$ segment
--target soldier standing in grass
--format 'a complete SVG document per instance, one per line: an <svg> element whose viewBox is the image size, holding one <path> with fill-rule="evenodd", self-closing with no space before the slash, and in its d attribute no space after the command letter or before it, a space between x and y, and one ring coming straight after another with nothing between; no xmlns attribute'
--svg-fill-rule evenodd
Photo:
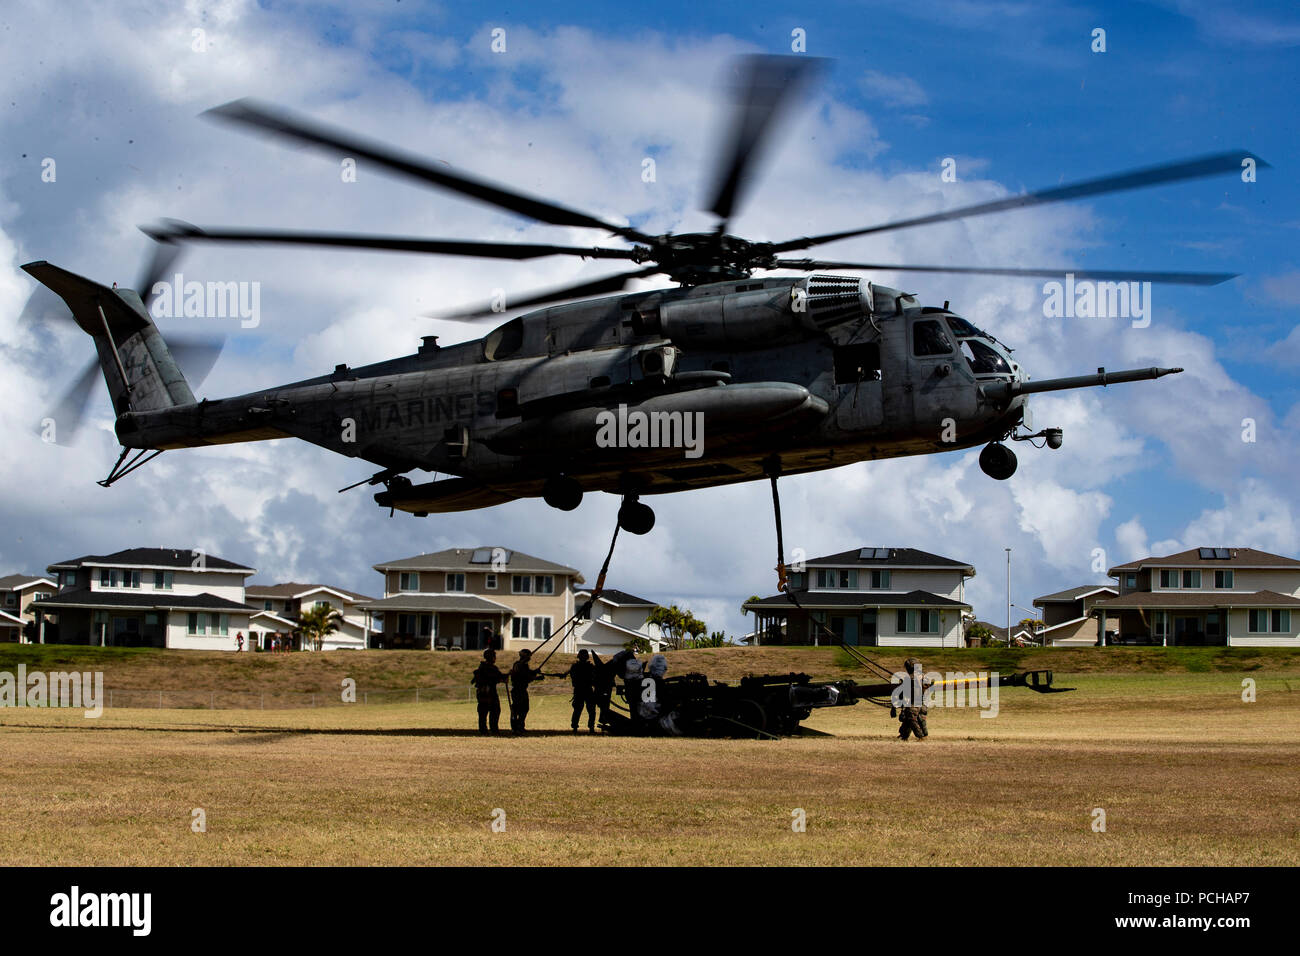
<svg viewBox="0 0 1300 956"><path fill-rule="evenodd" d="M895 695L896 704L891 709L891 716L897 716L900 722L899 737L906 742L913 733L917 740L924 740L928 735L926 720L928 709L924 704L924 691L921 662L913 657L907 659L904 666L908 676Z"/></svg>
<svg viewBox="0 0 1300 956"><path fill-rule="evenodd" d="M594 733L597 696L594 684L596 667L589 659L589 652L585 649L581 649L575 662L566 672L558 676L571 679L573 690L572 704L573 708L571 726L574 733L578 732L580 719L584 706L587 712L589 732Z"/></svg>
<svg viewBox="0 0 1300 956"><path fill-rule="evenodd" d="M471 676L471 683L476 688L479 734L487 734L489 731L494 734L499 733L500 699L497 686L506 680L506 675L495 666L496 655L493 649L489 648L483 652L483 660Z"/></svg>
<svg viewBox="0 0 1300 956"><path fill-rule="evenodd" d="M520 651L519 658L511 668L509 677L510 681L511 728L518 735L526 732L525 722L530 707L529 692L529 683L543 678L539 670L528 667L532 651L525 649Z"/></svg>

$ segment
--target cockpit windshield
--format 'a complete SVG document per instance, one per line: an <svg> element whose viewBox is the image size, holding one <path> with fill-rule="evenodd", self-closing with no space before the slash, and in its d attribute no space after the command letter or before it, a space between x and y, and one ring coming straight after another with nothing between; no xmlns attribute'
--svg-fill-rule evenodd
<svg viewBox="0 0 1300 956"><path fill-rule="evenodd" d="M988 338L987 334L961 317L951 315L946 318L955 337L959 339L974 337L979 337Z"/></svg>
<svg viewBox="0 0 1300 956"><path fill-rule="evenodd" d="M971 369L977 375L990 374L1010 374L1011 370L1006 360L988 345L978 339L970 338L960 339L960 348Z"/></svg>

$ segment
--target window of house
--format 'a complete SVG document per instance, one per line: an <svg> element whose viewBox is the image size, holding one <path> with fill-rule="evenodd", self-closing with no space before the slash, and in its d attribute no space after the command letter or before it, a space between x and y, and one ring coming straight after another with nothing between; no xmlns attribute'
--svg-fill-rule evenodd
<svg viewBox="0 0 1300 956"><path fill-rule="evenodd" d="M870 572L871 576L871 582L870 587L873 589L888 589L891 585L891 572L888 570L874 570Z"/></svg>
<svg viewBox="0 0 1300 956"><path fill-rule="evenodd" d="M854 569L818 569L816 573L817 587L831 589L855 589L858 585L858 572Z"/></svg>
<svg viewBox="0 0 1300 956"><path fill-rule="evenodd" d="M553 576L547 575L540 575L535 577L534 582L534 593L541 594L549 595L554 593L554 580Z"/></svg>
<svg viewBox="0 0 1300 956"><path fill-rule="evenodd" d="M1214 573L1214 584L1215 588L1230 589L1234 587L1234 571L1230 569L1226 570L1216 570Z"/></svg>
<svg viewBox="0 0 1300 956"><path fill-rule="evenodd" d="M329 609L331 606L328 601L323 601L319 600L314 602L313 608L317 609L324 608Z"/></svg>
<svg viewBox="0 0 1300 956"><path fill-rule="evenodd" d="M525 617L517 617L512 620L512 637L519 639L529 639L529 628L530 620Z"/></svg>
<svg viewBox="0 0 1300 956"><path fill-rule="evenodd" d="M1152 632L1154 637L1163 640L1167 638L1168 628L1168 612L1162 611L1155 611L1152 615Z"/></svg>
<svg viewBox="0 0 1300 956"><path fill-rule="evenodd" d="M1201 570L1184 570L1181 575L1182 581L1182 588L1189 589L1199 589L1201 586Z"/></svg>
<svg viewBox="0 0 1300 956"><path fill-rule="evenodd" d="M156 590L173 590L174 573L170 571L155 571L153 577L153 588Z"/></svg>
<svg viewBox="0 0 1300 956"><path fill-rule="evenodd" d="M10 592L5 594L5 605L11 607L15 606L17 602L17 597L14 593Z"/></svg>
<svg viewBox="0 0 1300 956"><path fill-rule="evenodd" d="M119 579L117 570L105 568L101 568L99 575L99 584L101 588L115 588L119 586Z"/></svg>
<svg viewBox="0 0 1300 956"><path fill-rule="evenodd" d="M496 590L498 585L497 582L497 575L493 573L485 574L485 589L490 590Z"/></svg>
<svg viewBox="0 0 1300 956"><path fill-rule="evenodd" d="M898 633L922 633L937 634L939 630L939 614L938 610L920 609L899 609L896 616L896 629Z"/></svg>
<svg viewBox="0 0 1300 956"><path fill-rule="evenodd" d="M416 628L416 616L412 614L401 613L397 615L397 634L407 635L411 635L415 634Z"/></svg>
<svg viewBox="0 0 1300 956"><path fill-rule="evenodd" d="M1164 569L1160 571L1160 588L1177 589L1179 586L1180 577L1179 572L1175 570Z"/></svg>
<svg viewBox="0 0 1300 956"><path fill-rule="evenodd" d="M399 574L399 591L410 592L419 591L419 572L403 572Z"/></svg>
<svg viewBox="0 0 1300 956"><path fill-rule="evenodd" d="M263 609L266 611L272 611L273 603L271 600L263 600Z"/></svg>
<svg viewBox="0 0 1300 956"><path fill-rule="evenodd" d="M533 635L536 639L545 640L549 639L551 635L552 619L548 616L537 616L532 619L533 623Z"/></svg>
<svg viewBox="0 0 1300 956"><path fill-rule="evenodd" d="M1271 630L1276 633L1282 633L1289 632L1291 628L1289 614L1289 610L1280 609L1270 611L1270 616Z"/></svg>
<svg viewBox="0 0 1300 956"><path fill-rule="evenodd" d="M446 576L446 592L464 592L466 589L466 577L464 573L448 573Z"/></svg>
<svg viewBox="0 0 1300 956"><path fill-rule="evenodd" d="M512 575L512 593L519 594L525 594L532 593L533 577L526 575Z"/></svg>
<svg viewBox="0 0 1300 956"><path fill-rule="evenodd" d="M802 589L805 585L805 574L801 572L792 572L788 574L788 582L790 587L797 590Z"/></svg>
<svg viewBox="0 0 1300 956"><path fill-rule="evenodd" d="M1248 611L1248 628L1251 633L1289 633L1291 629L1289 609L1258 609Z"/></svg>
<svg viewBox="0 0 1300 956"><path fill-rule="evenodd" d="M1124 588L1127 590L1134 590L1137 586L1137 577L1136 573L1126 573L1124 577Z"/></svg>

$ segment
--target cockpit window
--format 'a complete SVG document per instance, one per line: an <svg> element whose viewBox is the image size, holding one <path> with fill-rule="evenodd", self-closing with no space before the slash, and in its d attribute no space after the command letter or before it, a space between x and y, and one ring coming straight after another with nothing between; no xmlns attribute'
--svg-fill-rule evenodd
<svg viewBox="0 0 1300 956"><path fill-rule="evenodd" d="M948 316L948 322L955 336L959 339L971 337L984 337L985 333L964 319L957 316Z"/></svg>
<svg viewBox="0 0 1300 956"><path fill-rule="evenodd" d="M1005 359L987 345L977 339L962 339L960 343L962 353L975 374L1010 374L1011 370Z"/></svg>
<svg viewBox="0 0 1300 956"><path fill-rule="evenodd" d="M934 320L917 321L913 326L913 347L914 355L919 356L942 355L950 354L952 350L951 342L938 321Z"/></svg>

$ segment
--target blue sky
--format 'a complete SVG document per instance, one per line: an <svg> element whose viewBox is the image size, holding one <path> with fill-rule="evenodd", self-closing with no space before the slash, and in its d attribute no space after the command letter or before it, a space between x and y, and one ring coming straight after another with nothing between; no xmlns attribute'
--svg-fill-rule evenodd
<svg viewBox="0 0 1300 956"><path fill-rule="evenodd" d="M1241 272L1241 278L1211 289L1157 288L1153 326L1043 319L1040 283L983 278L887 275L874 277L954 308L1006 340L1036 377L1161 363L1188 367L1177 379L1035 400L1036 423L1066 426L1062 452L1022 451L1020 473L1004 485L985 479L968 453L856 466L792 480L783 491L788 541L815 556L865 545L916 546L972 562L980 572L970 591L980 615L1000 621L1003 547L1015 548L1014 602L1090 580L1094 548L1110 562L1208 544L1300 553L1294 490L1300 403L1293 367L1300 358L1300 206L1294 169L1300 16L1290 5L978 3L847 4L517 4L133 2L117 5L15 3L0 13L0 315L0 415L11 453L0 467L0 574L128 545L198 546L262 568L261 580L326 579L363 592L377 589L372 563L440 547L499 543L576 565L595 575L617 502L594 497L572 516L533 502L435 519L388 518L361 492L334 491L367 475L357 464L290 441L171 454L108 493L92 485L117 455L106 397L98 390L95 429L74 449L39 444L30 427L90 352L83 339L14 322L32 286L17 265L41 257L103 280L133 276L148 246L134 224L167 215L207 223L577 242L601 241L590 232L542 227L374 174L343 190L329 162L198 121L200 111L245 94L272 100L533 192L658 230L708 227L695 205L709 176L721 71L735 52L789 52L792 29L806 30L807 52L831 64L732 229L756 240L848 228L1164 161L1245 148L1273 163L1249 186L1229 176L821 247L827 257L1013 266L1080 266ZM485 287L525 291L611 270L572 263L478 264L362 254L203 249L183 260L187 276L261 281L265 319L258 329L237 331L202 392L226 395L410 351L423 333L465 338L465 328L419 318L422 311L483 297ZM621 542L610 585L691 606L715 627L744 631L739 602L774 585L767 489L758 485L691 493L656 502L661 523L648 538ZM657 158L660 182L649 188L637 176L643 155ZM59 184L41 184L38 162L58 157ZM193 28L205 28L213 46L200 56L188 49ZM939 183L943 158L956 158L959 183ZM1258 419L1258 443L1240 441L1240 420ZM506 29L507 54L489 52L493 28ZM1106 30L1106 53L1090 51L1095 28Z"/></svg>

